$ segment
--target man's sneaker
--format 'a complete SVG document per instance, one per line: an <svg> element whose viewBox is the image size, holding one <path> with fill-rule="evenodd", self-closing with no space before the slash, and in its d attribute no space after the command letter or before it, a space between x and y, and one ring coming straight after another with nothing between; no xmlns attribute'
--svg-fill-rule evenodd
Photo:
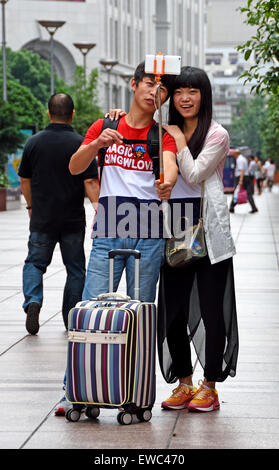
<svg viewBox="0 0 279 470"><path fill-rule="evenodd" d="M29 334L34 335L38 332L40 327L39 322L40 305L36 302L32 302L28 305L26 315L27 313L26 322L26 330L27 330Z"/></svg>
<svg viewBox="0 0 279 470"><path fill-rule="evenodd" d="M55 410L55 416L65 416L68 410L72 408L72 403L67 400L65 396L63 396L63 397L58 404Z"/></svg>
<svg viewBox="0 0 279 470"><path fill-rule="evenodd" d="M188 406L189 411L201 411L205 412L212 411L216 410L220 408L218 397L218 393L216 389L209 388L200 381L199 383L200 387L194 397L190 402Z"/></svg>
<svg viewBox="0 0 279 470"><path fill-rule="evenodd" d="M172 395L166 400L162 402L161 406L165 409L183 409L188 407L188 404L192 399L197 391L195 387L191 387L184 384L180 383L178 387L174 389Z"/></svg>

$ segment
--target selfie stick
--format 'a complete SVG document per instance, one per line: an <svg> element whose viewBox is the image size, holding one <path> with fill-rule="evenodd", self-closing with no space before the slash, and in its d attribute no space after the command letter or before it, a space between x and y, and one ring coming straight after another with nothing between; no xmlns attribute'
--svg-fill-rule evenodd
<svg viewBox="0 0 279 470"><path fill-rule="evenodd" d="M160 183L164 183L164 175L163 156L162 135L162 121L161 100L160 88L161 82L161 77L164 73L165 60L164 57L163 53L159 52L160 53L156 54L162 56L162 64L161 71L159 74L157 70L157 64L156 57L155 55L154 64L154 71L155 79L157 83L157 88L156 92L158 95L158 106L159 128L159 152L160 174Z"/></svg>
<svg viewBox="0 0 279 470"><path fill-rule="evenodd" d="M156 92L158 95L158 106L159 128L159 153L160 175L160 183L164 183L164 172L163 157L162 134L162 122L161 99L160 87L161 83L161 75L164 75L165 71L165 60L163 54L161 52L156 55L163 56L162 58L161 71L162 72L158 73L157 68L157 62L155 56L154 65L154 71L155 79L157 83L157 88ZM162 201L162 205L164 221L164 226L169 238L173 237L169 228L169 206L168 201Z"/></svg>

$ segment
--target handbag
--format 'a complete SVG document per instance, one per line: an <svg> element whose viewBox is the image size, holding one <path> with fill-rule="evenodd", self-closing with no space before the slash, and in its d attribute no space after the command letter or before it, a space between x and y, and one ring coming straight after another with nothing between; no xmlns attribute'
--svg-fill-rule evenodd
<svg viewBox="0 0 279 470"><path fill-rule="evenodd" d="M248 202L247 190L241 185L238 184L234 192L233 199L235 204L243 204Z"/></svg>
<svg viewBox="0 0 279 470"><path fill-rule="evenodd" d="M169 238L166 242L166 260L169 266L174 267L184 267L206 256L207 255L207 251L204 234L203 219L202 215L204 194L204 181L202 184L202 190L200 206L200 215L198 223L193 226L189 226L189 218L184 217L187 225L181 236Z"/></svg>

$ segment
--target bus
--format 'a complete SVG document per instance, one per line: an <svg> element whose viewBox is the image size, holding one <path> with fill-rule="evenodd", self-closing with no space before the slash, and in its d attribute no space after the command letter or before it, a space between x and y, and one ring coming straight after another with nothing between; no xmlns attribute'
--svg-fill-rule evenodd
<svg viewBox="0 0 279 470"><path fill-rule="evenodd" d="M234 149L230 149L225 161L225 163L223 171L223 180L224 192L227 193L233 193L234 189L234 177L236 161L234 155Z"/></svg>

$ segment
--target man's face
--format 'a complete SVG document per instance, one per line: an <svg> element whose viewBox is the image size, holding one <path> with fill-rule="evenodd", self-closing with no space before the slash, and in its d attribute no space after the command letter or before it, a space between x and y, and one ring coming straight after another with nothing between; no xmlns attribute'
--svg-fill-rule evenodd
<svg viewBox="0 0 279 470"><path fill-rule="evenodd" d="M157 82L153 79L146 75L137 85L134 79L132 79L131 86L134 93L135 100L139 106L147 112L151 112L154 113L155 109L155 101L158 108L158 97L156 92L157 90ZM168 91L166 87L161 84L160 86L161 102L162 105L165 102L168 96Z"/></svg>

